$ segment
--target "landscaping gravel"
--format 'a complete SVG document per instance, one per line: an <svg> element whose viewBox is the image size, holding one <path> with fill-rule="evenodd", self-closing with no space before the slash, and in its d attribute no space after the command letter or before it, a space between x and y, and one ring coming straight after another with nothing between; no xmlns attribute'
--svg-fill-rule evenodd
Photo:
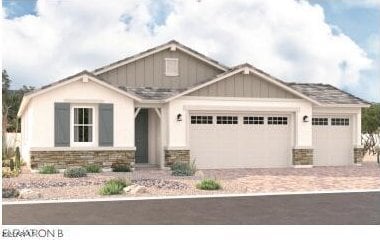
<svg viewBox="0 0 380 240"><path fill-rule="evenodd" d="M374 162L367 162L360 166L332 167L316 167L308 169L285 168L279 169L238 169L206 170L198 171L195 176L172 176L170 171L166 170L140 169L133 172L112 172L90 173L85 177L79 178L65 178L62 173L49 175L34 173L23 173L14 178L3 178L3 188L28 189L41 194L41 199L69 199L92 198L105 198L99 195L99 190L106 181L116 178L124 178L131 181L134 184L146 187L148 192L142 194L132 195L127 193L111 197L150 196L162 196L185 195L234 193L293 192L308 191L341 190L380 189L380 167ZM195 185L204 178L216 179L221 183L222 189L217 191L208 191L196 189ZM3 200L7 201L19 199L13 198Z"/></svg>

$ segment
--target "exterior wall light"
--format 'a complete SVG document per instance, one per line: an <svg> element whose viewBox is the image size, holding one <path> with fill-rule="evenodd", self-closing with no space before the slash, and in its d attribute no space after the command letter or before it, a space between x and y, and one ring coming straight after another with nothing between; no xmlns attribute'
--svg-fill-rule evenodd
<svg viewBox="0 0 380 240"><path fill-rule="evenodd" d="M177 121L180 121L178 122L182 121L182 114L178 114L177 117Z"/></svg>
<svg viewBox="0 0 380 240"><path fill-rule="evenodd" d="M309 117L305 115L304 117L303 115L303 122L309 122Z"/></svg>

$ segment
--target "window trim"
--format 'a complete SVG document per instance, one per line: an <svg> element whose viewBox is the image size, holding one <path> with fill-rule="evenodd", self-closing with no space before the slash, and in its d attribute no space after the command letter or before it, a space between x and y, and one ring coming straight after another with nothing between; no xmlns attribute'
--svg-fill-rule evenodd
<svg viewBox="0 0 380 240"><path fill-rule="evenodd" d="M94 105L82 104L71 104L70 109L70 146L79 147L93 147L98 145L98 132L97 134L98 129L97 114L97 109ZM74 139L74 125L75 127L74 120L74 112L76 108L91 108L92 110L92 121L93 119L92 126L92 141L90 142L75 142Z"/></svg>
<svg viewBox="0 0 380 240"><path fill-rule="evenodd" d="M265 117L263 116L254 115L256 116L249 115L251 116L243 116L243 125L264 125L265 121Z"/></svg>
<svg viewBox="0 0 380 240"><path fill-rule="evenodd" d="M165 58L165 76L173 77L178 76L179 76L179 59L177 58ZM169 72L168 69L168 62L169 62L172 61L176 63L176 73L173 72Z"/></svg>
<svg viewBox="0 0 380 240"><path fill-rule="evenodd" d="M328 126L329 124L329 118L327 117L312 117L312 126Z"/></svg>
<svg viewBox="0 0 380 240"><path fill-rule="evenodd" d="M289 117L287 116L268 116L267 119L267 125L278 125L285 126L289 125ZM274 119L275 118L277 119Z"/></svg>
<svg viewBox="0 0 380 240"><path fill-rule="evenodd" d="M239 117L234 115L217 115L216 118L216 125L238 125L239 123ZM227 118L231 118L231 120L225 119L224 121L222 118ZM220 118L222 119L218 120L218 118Z"/></svg>
<svg viewBox="0 0 380 240"><path fill-rule="evenodd" d="M330 122L332 127L333 126L350 126L350 118L348 117L331 117ZM340 121L341 121L341 119L343 123L342 125ZM338 121L337 123L336 121L337 119ZM334 119L335 121L333 121ZM337 124L338 123L340 124Z"/></svg>
<svg viewBox="0 0 380 240"><path fill-rule="evenodd" d="M193 125L210 125L214 124L214 117L211 115L191 115L190 118L190 124ZM193 119L194 118L196 119Z"/></svg>

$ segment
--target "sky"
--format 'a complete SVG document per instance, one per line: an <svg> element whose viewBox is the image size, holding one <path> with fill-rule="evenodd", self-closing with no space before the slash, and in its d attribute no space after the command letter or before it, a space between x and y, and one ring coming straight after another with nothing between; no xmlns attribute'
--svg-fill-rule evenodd
<svg viewBox="0 0 380 240"><path fill-rule="evenodd" d="M324 83L333 85L368 101L380 102L380 0L234 0L108 0L3 0L1 16L2 20L3 65L13 81L12 88L18 88L24 85L39 87L84 70L92 70L139 52L174 39L228 66L232 66L247 62L285 81L296 82Z"/></svg>

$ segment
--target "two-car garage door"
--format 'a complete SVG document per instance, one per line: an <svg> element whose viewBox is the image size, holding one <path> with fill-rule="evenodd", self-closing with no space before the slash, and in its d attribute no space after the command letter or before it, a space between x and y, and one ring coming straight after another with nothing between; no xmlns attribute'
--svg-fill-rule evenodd
<svg viewBox="0 0 380 240"><path fill-rule="evenodd" d="M199 113L190 115L190 127L189 127L191 159L195 159L198 168L229 168L260 167L286 167L291 166L292 126L292 116L289 114L262 114L258 113L232 114Z"/></svg>

